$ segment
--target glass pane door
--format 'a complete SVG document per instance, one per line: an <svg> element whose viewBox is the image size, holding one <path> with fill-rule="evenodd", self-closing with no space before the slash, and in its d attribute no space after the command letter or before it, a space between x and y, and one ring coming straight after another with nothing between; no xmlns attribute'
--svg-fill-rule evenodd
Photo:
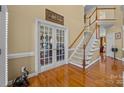
<svg viewBox="0 0 124 93"><path fill-rule="evenodd" d="M53 42L52 44L53 35L52 37L53 33L53 28L47 25L41 25L40 28L40 64L41 66L45 66L51 64L52 64L53 60L52 62L53 58L52 55L53 57L53 52L52 47L53 49Z"/></svg>
<svg viewBox="0 0 124 93"><path fill-rule="evenodd" d="M64 61L65 57L65 45L64 41L65 35L64 34L64 30L60 28L57 28L56 31L56 61L59 62Z"/></svg>
<svg viewBox="0 0 124 93"><path fill-rule="evenodd" d="M38 20L38 25L39 23L37 30L38 28L38 34L37 32L38 40L36 41L37 43L36 56L36 60L38 60L38 65L35 66L37 66L37 72L41 72L45 71L49 69L51 69L64 64L67 63L67 55L68 57L67 48L67 41L65 44L65 38L68 38L64 36L66 35L67 36L65 33L66 28L63 26L57 25L59 24L54 24L50 22L46 21L42 21ZM37 64L37 62L35 63Z"/></svg>

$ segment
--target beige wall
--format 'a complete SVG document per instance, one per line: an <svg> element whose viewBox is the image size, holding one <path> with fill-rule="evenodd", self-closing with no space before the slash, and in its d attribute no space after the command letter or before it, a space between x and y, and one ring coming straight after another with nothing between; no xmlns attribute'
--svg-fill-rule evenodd
<svg viewBox="0 0 124 93"><path fill-rule="evenodd" d="M121 6L115 6L116 8L116 12L115 12L117 20L115 22L114 26L111 28L107 30L107 33L115 32L113 33L121 32L122 33L123 17L122 14ZM122 38L123 34L120 35L122 35L121 38L122 39L115 39L115 45L119 50L116 55L116 57L122 59L123 55L122 50L123 45Z"/></svg>
<svg viewBox="0 0 124 93"><path fill-rule="evenodd" d="M35 18L39 18L45 20L45 8L49 9L55 12L64 16L64 23L67 28L68 26L69 34L69 45L73 42L76 37L80 32L83 28L83 19L84 11L83 6L78 6L80 5L75 6L71 5L65 6L59 6L61 5L55 6L46 6L40 5L42 6L8 6L9 18L9 26L8 43L8 50L9 54L13 53L24 52L29 52L34 51L34 40L35 22ZM30 71L30 72L34 72L34 66L35 68L34 61L34 57L27 57L29 58L25 58L13 59L9 60L9 65L8 63L9 71L9 80L13 79L19 75L20 75L20 70L22 66L26 66ZM76 46L75 44L74 48Z"/></svg>
<svg viewBox="0 0 124 93"><path fill-rule="evenodd" d="M31 73L33 73L35 68L34 65L35 65L34 61L34 57L27 57L23 58L13 59L9 60L8 65L8 70L9 74L8 72L9 80L13 80L14 79L18 76L20 76L21 71L21 67L25 66L26 68L27 66L27 70Z"/></svg>
<svg viewBox="0 0 124 93"><path fill-rule="evenodd" d="M123 56L122 51L123 46L122 37L120 38L122 39L115 39L115 47L117 47L119 51L116 53L116 57L120 59L122 59ZM114 27L116 28L112 27L114 28L109 29L107 33L112 33L113 31L114 34L119 32L123 33L120 31L122 30L121 27ZM121 35L122 35L122 34L121 33Z"/></svg>

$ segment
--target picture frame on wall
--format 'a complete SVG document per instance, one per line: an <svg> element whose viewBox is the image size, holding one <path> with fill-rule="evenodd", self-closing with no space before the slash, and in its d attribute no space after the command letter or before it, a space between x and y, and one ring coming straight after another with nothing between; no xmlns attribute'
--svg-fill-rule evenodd
<svg viewBox="0 0 124 93"><path fill-rule="evenodd" d="M49 9L45 9L45 16L47 21L49 21L62 25L64 25L64 16L61 15L50 10Z"/></svg>
<svg viewBox="0 0 124 93"><path fill-rule="evenodd" d="M119 33L115 33L115 39L121 39L121 32L117 32Z"/></svg>

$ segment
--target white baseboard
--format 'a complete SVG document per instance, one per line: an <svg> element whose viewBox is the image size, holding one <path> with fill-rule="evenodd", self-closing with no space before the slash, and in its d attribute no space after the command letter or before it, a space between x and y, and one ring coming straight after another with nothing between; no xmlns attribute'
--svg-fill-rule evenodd
<svg viewBox="0 0 124 93"><path fill-rule="evenodd" d="M29 74L28 78L29 78L33 77L37 75L38 74L34 72L34 73Z"/></svg>
<svg viewBox="0 0 124 93"><path fill-rule="evenodd" d="M120 59L122 58L116 57L116 59L121 61L124 62L124 58ZM108 56L109 57L113 58L114 60L114 57Z"/></svg>
<svg viewBox="0 0 124 93"><path fill-rule="evenodd" d="M92 63L87 66L86 65L86 70L88 68L95 63L100 60L100 57L98 58L92 62L90 62ZM71 62L69 62L69 63L78 67L83 68L83 66L81 65L76 64Z"/></svg>
<svg viewBox="0 0 124 93"><path fill-rule="evenodd" d="M121 59L117 57L115 58L118 60L123 61L123 58Z"/></svg>
<svg viewBox="0 0 124 93"><path fill-rule="evenodd" d="M122 58L122 61L124 61L124 58Z"/></svg>
<svg viewBox="0 0 124 93"><path fill-rule="evenodd" d="M124 58L120 59L121 58L116 57L116 59L121 61L124 62Z"/></svg>
<svg viewBox="0 0 124 93"><path fill-rule="evenodd" d="M83 66L81 65L76 64L72 62L69 62L69 63L78 67L83 68Z"/></svg>

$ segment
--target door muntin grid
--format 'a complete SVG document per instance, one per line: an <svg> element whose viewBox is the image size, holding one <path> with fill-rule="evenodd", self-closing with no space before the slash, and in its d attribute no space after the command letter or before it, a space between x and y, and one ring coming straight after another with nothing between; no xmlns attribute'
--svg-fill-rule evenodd
<svg viewBox="0 0 124 93"><path fill-rule="evenodd" d="M53 39L52 41L53 37L53 28L52 27L47 25L42 25L41 23L40 30L40 65L43 66L47 65L52 64L53 60L53 56L52 58L53 54L53 41L52 43Z"/></svg>
<svg viewBox="0 0 124 93"><path fill-rule="evenodd" d="M47 67L51 66L55 66L51 64L55 64L59 62L61 63L65 61L65 28L60 27L47 24L41 23L39 27L39 35L40 45L39 43L40 49L40 54L39 52L40 58L40 65L44 70L45 65Z"/></svg>
<svg viewBox="0 0 124 93"><path fill-rule="evenodd" d="M56 61L59 62L63 61L65 58L65 46L64 39L65 37L64 30L60 28L57 28L56 31Z"/></svg>

